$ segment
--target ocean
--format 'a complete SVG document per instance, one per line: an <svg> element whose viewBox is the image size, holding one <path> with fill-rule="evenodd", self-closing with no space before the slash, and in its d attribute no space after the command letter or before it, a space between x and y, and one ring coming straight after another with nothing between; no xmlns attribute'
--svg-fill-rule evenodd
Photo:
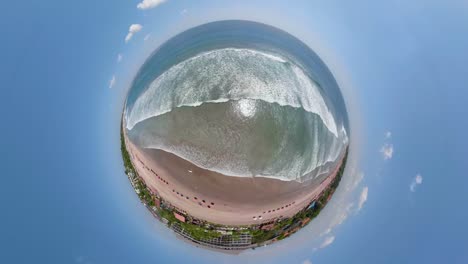
<svg viewBox="0 0 468 264"><path fill-rule="evenodd" d="M265 177L288 181L305 181L329 172L342 156L348 143L348 120L343 98L331 72L315 53L298 39L281 30L259 23L244 21L220 21L199 26L184 32L169 40L156 50L143 65L132 83L125 106L126 125L130 139L140 147L166 150L202 168L218 172L228 176L247 177Z"/></svg>

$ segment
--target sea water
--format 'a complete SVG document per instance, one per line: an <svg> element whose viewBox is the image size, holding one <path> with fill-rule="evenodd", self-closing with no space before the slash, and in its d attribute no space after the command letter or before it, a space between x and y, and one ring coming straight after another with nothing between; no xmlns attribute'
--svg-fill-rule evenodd
<svg viewBox="0 0 468 264"><path fill-rule="evenodd" d="M242 21L223 21L203 25L182 33L164 44L154 52L141 68L133 83L126 102L125 115L128 133L132 141L142 147L165 150L189 161L200 167L232 176L245 177L266 177L289 181L302 181L315 178L329 171L331 164L335 164L344 152L348 142L347 115L341 94L331 73L316 54L296 38L280 30L258 23Z"/></svg>

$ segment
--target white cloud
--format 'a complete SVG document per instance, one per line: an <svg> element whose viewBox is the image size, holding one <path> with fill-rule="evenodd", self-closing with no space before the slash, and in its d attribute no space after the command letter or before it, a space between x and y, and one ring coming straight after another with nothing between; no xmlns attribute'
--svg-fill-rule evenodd
<svg viewBox="0 0 468 264"><path fill-rule="evenodd" d="M154 8L167 1L165 0L143 0L143 1L137 4L137 8L143 10Z"/></svg>
<svg viewBox="0 0 468 264"><path fill-rule="evenodd" d="M188 11L187 9L183 9L180 13L183 17L185 15L189 12Z"/></svg>
<svg viewBox="0 0 468 264"><path fill-rule="evenodd" d="M364 187L360 195L359 200L358 206L358 210L361 210L364 204L367 200L368 196L368 187L366 187L368 186Z"/></svg>
<svg viewBox="0 0 468 264"><path fill-rule="evenodd" d="M144 41L146 41L150 38L151 34L150 33L146 35L145 34Z"/></svg>
<svg viewBox="0 0 468 264"><path fill-rule="evenodd" d="M364 177L364 173L362 171L356 172L353 171L354 178L353 179L350 183L347 188L348 191L351 191L355 189L363 179Z"/></svg>
<svg viewBox="0 0 468 264"><path fill-rule="evenodd" d="M117 62L121 62L123 58L123 55L119 53L117 56Z"/></svg>
<svg viewBox="0 0 468 264"><path fill-rule="evenodd" d="M422 179L422 177L419 173L415 178L416 185L417 184L422 184L423 177Z"/></svg>
<svg viewBox="0 0 468 264"><path fill-rule="evenodd" d="M305 260L301 263L304 264L312 264L312 261L309 259Z"/></svg>
<svg viewBox="0 0 468 264"><path fill-rule="evenodd" d="M392 158L394 149L392 144L387 144L387 143L383 145L380 151L382 153L384 160L387 160Z"/></svg>
<svg viewBox="0 0 468 264"><path fill-rule="evenodd" d="M342 224L348 217L352 211L354 204L352 201L345 206L340 206L340 211L337 211L335 217L330 221L330 225L328 229L326 230L324 234L327 234L331 232L333 228L337 226Z"/></svg>
<svg viewBox="0 0 468 264"><path fill-rule="evenodd" d="M111 88L115 85L116 79L115 75L113 75L109 82L109 88Z"/></svg>
<svg viewBox="0 0 468 264"><path fill-rule="evenodd" d="M133 35L140 31L141 31L142 27L142 25L138 24L132 24L129 28L128 34L126 35L125 40L126 44L133 36Z"/></svg>
<svg viewBox="0 0 468 264"><path fill-rule="evenodd" d="M385 137L386 139L390 139L392 135L393 134L389 131L385 132Z"/></svg>
<svg viewBox="0 0 468 264"><path fill-rule="evenodd" d="M338 194L334 198L336 202L331 204L330 207L332 207L334 212L328 221L327 226L324 226L320 236L324 236L328 235L332 232L334 228L340 225L350 216L358 211L358 201L355 201L354 202L354 198L359 199L355 196L350 196L356 189L362 181L364 177L364 173L357 169L357 165L352 162L350 164L349 172L347 168L346 174L351 177L344 177L345 188L342 192L348 195L342 196Z"/></svg>
<svg viewBox="0 0 468 264"><path fill-rule="evenodd" d="M334 242L335 238L335 236L329 236L327 237L326 237L320 246L320 248L324 248L328 246Z"/></svg>
<svg viewBox="0 0 468 264"><path fill-rule="evenodd" d="M420 174L419 175L418 173L412 181L410 185L410 190L411 192L415 192L417 186L422 184L423 178Z"/></svg>

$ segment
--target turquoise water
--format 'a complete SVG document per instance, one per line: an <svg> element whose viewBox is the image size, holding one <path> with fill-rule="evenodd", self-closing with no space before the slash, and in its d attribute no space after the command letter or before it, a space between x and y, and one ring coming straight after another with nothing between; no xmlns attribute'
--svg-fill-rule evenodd
<svg viewBox="0 0 468 264"><path fill-rule="evenodd" d="M183 33L163 45L146 62L136 77L128 96L125 111L126 124L131 140L142 147L160 149L173 153L203 168L219 172L229 176L248 177L269 177L288 181L292 180L301 181L314 178L329 171L341 156L348 142L347 117L341 94L330 72L317 56L301 42L286 33L258 23L238 21L224 21L201 26Z"/></svg>

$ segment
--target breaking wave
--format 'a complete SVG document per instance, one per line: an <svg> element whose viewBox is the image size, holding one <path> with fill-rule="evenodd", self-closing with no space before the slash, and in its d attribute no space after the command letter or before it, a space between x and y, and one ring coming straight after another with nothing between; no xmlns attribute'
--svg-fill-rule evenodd
<svg viewBox="0 0 468 264"><path fill-rule="evenodd" d="M127 129L131 129L140 122L169 112L176 108L187 106L199 106L204 103L217 103L243 99L260 100L271 103L303 109L308 112L317 114L330 133L337 137L339 133L333 115L327 106L321 94L317 83L310 78L301 68L293 62L279 55L248 49L225 48L202 53L174 65L150 83L149 87L138 97L132 107L126 113L126 119Z"/></svg>
<svg viewBox="0 0 468 264"><path fill-rule="evenodd" d="M174 154L191 162L197 166L229 176L246 177L260 177L273 178L285 181L303 181L316 178L332 170L346 146L344 139L346 135L340 130L339 138L335 137L324 125L321 119L317 114L308 112L298 108L269 103L261 100L243 99L214 103L204 103L195 107L180 107L161 115L150 118L137 124L129 133L130 139L142 148L161 149Z"/></svg>

